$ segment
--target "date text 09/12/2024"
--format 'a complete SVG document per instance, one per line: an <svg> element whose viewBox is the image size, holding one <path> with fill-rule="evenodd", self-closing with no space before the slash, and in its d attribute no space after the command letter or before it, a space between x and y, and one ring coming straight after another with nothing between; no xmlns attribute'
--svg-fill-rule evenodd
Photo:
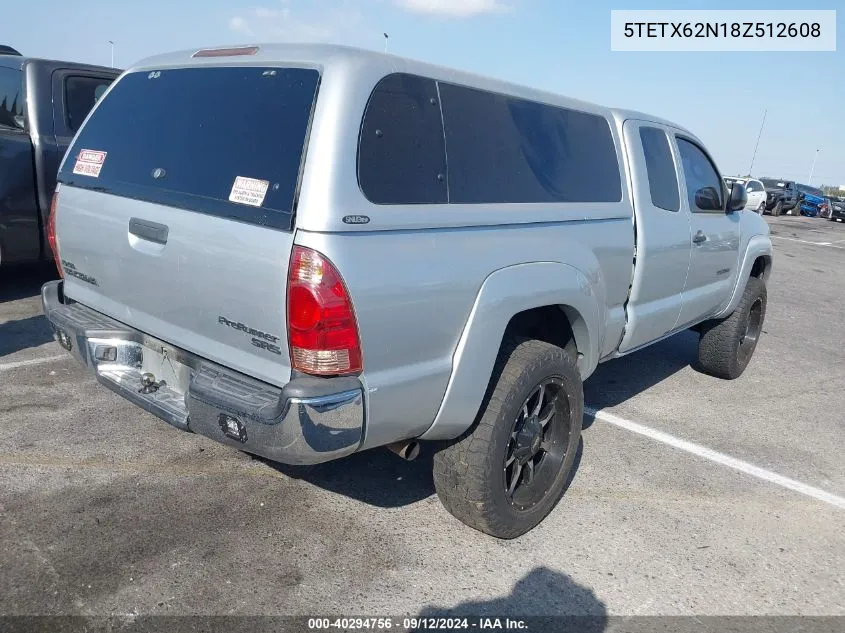
<svg viewBox="0 0 845 633"><path fill-rule="evenodd" d="M440 630L451 631L476 629L481 630L528 630L525 620L506 618L484 617L475 618L459 617L421 617L383 618L308 618L308 630L340 630L344 631L357 630L387 631L392 629L403 630Z"/></svg>

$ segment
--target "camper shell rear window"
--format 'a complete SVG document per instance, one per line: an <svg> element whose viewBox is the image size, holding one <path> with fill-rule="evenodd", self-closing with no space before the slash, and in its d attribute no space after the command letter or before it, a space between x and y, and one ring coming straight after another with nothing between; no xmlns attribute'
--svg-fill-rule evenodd
<svg viewBox="0 0 845 633"><path fill-rule="evenodd" d="M285 230L290 230L303 157L321 74L314 68L238 67L199 67L140 71L124 75L104 98L76 138L59 173L59 181L67 184Z"/></svg>

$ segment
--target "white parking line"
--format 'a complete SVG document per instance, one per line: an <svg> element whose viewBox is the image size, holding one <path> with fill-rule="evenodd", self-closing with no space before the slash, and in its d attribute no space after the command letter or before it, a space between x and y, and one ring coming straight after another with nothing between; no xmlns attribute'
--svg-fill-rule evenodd
<svg viewBox="0 0 845 633"><path fill-rule="evenodd" d="M681 450L774 484L794 491L845 510L845 498L833 494L824 490L808 485L722 453L652 428L620 417L610 413L594 409L590 407L585 407L585 413L605 422L660 442Z"/></svg>
<svg viewBox="0 0 845 633"><path fill-rule="evenodd" d="M776 235L770 235L771 238L791 241L820 246L828 246L834 248L845 248L845 247L837 245L832 242L816 242L794 238Z"/></svg>
<svg viewBox="0 0 845 633"><path fill-rule="evenodd" d="M5 371L9 371L20 368L52 362L66 358L70 358L70 356L65 354L27 360L8 363L0 363L0 372Z"/></svg>

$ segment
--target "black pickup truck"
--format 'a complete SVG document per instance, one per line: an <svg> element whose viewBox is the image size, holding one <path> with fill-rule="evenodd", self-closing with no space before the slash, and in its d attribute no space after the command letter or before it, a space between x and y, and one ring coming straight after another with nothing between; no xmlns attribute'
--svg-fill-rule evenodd
<svg viewBox="0 0 845 633"><path fill-rule="evenodd" d="M119 74L119 70L69 62L28 58L15 53L14 49L2 47L7 54L0 54L0 266L49 260L52 256L45 233L52 195L55 189L58 166L73 136L97 100Z"/></svg>
<svg viewBox="0 0 845 633"><path fill-rule="evenodd" d="M800 195L796 182L767 178L760 178L766 190L766 211L775 216L791 211L796 215L799 215L800 205Z"/></svg>

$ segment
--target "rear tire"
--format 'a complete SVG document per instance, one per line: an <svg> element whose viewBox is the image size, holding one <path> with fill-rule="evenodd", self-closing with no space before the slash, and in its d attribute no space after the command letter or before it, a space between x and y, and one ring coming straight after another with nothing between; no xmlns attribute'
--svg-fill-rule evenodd
<svg viewBox="0 0 845 633"><path fill-rule="evenodd" d="M771 212L771 215L776 217L781 215L782 214L783 206L781 201L778 201L773 208Z"/></svg>
<svg viewBox="0 0 845 633"><path fill-rule="evenodd" d="M583 386L573 355L560 347L538 340L510 339L504 343L495 367L487 393L475 424L463 435L434 455L434 484L439 498L449 512L469 526L498 538L508 539L520 536L539 524L558 503L567 486L579 443L583 416Z"/></svg>
<svg viewBox="0 0 845 633"><path fill-rule="evenodd" d="M720 378L732 380L737 378L743 373L750 361L761 333L766 311L767 299L767 291L763 281L755 277L750 277L738 306L731 315L723 319L707 321L702 326L699 344L699 362L703 370L707 373Z"/></svg>

